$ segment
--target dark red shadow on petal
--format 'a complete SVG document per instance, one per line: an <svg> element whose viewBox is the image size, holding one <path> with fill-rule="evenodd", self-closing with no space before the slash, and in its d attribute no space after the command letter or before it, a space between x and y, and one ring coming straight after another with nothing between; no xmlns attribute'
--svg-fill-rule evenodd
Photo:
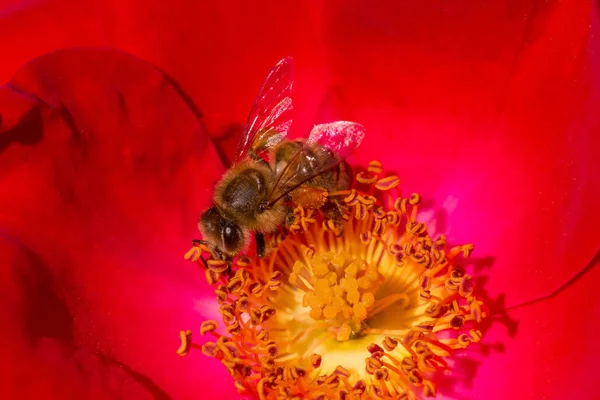
<svg viewBox="0 0 600 400"><path fill-rule="evenodd" d="M225 126L223 132L214 132L211 134L211 138L215 146L222 164L225 166L230 166L234 153L234 149L227 145L233 137L237 140L242 131L242 126L238 124L233 124L230 126ZM185 91L177 80L164 71L161 71L165 77L166 80L173 86L189 108L200 122L202 122L204 116L195 103L190 95Z"/></svg>
<svg viewBox="0 0 600 400"><path fill-rule="evenodd" d="M9 130L5 133L1 133L3 128L1 119L0 122L0 152L3 152L12 142L24 145L32 145L40 142L43 138L43 131L42 127L43 123L40 106L35 106L28 110L27 110L23 116L19 117L19 121L17 125Z"/></svg>
<svg viewBox="0 0 600 400"><path fill-rule="evenodd" d="M16 277L18 281L17 285L22 289L22 313L24 321L23 336L30 344L30 349L38 349L39 357L45 357L44 350L39 350L38 343L50 339L55 339L64 356L71 361L82 376L78 378L85 379L86 374L100 373L108 379L110 367L115 367L124 372L127 376L149 392L155 400L167 400L172 398L149 377L125 364L122 361L98 351L89 353L77 345L74 338L74 317L68 304L62 299L55 283L56 277L53 273L51 268L38 253L12 240L8 237L2 237L4 244L12 248L18 255L19 263L12 265ZM90 362L82 362L82 357L94 359L91 364L96 364L97 371L90 367ZM30 384L36 385L36 381L31 379ZM68 380L75 376L66 376Z"/></svg>
<svg viewBox="0 0 600 400"><path fill-rule="evenodd" d="M540 303L549 301L560 296L567 290L582 280L600 265L600 251L598 251L591 260L569 279L557 288L542 296L537 297L518 304L506 305L504 294L499 294L494 298L490 297L485 288L488 277L476 275L476 295L483 300L489 311L488 317L483 320L479 328L483 334L482 342L472 345L464 351L458 352L455 356L451 374L440 372L435 374L434 382L436 382L439 392L456 400L466 400L472 398L472 393L465 395L461 392L465 389L469 391L477 377L478 369L487 359L494 354L504 353L507 349L505 343L506 339L518 337L519 331L519 326L522 321L511 316L511 311L528 308ZM479 259L469 258L465 264L473 266L475 271L482 272L492 267L493 259L486 257ZM494 337L486 337L486 333L499 325L505 328L505 337L499 337L497 331ZM530 315L524 314L529 318L536 318L536 313ZM544 336L544 332L539 332L540 337Z"/></svg>
<svg viewBox="0 0 600 400"><path fill-rule="evenodd" d="M126 372L128 376L140 384L149 391L155 400L169 400L172 398L149 377L137 371L119 360L101 353L97 353L96 355L101 362L107 366L117 366Z"/></svg>
<svg viewBox="0 0 600 400"><path fill-rule="evenodd" d="M24 291L23 295L24 331L29 340L34 341L44 337L54 338L69 344L73 343L73 316L66 302L57 295L53 282L56 278L52 274L51 269L39 254L28 248L20 246L20 250L23 255L23 262L15 272Z"/></svg>
<svg viewBox="0 0 600 400"><path fill-rule="evenodd" d="M196 217L209 204L212 185L224 171L216 152L194 112L167 79L153 67L125 53L107 49L71 49L45 55L24 66L9 85L0 88L0 112L2 116L0 171L0 228L27 250L27 256L5 261L16 272L1 283L15 289L14 301L6 308L6 343L13 342L12 356L6 359L21 380L31 362L40 365L35 380L15 388L15 397L36 396L50 384L57 398L83 398L97 369L119 375L118 382L135 382L133 392L126 398L185 398L194 396L202 385L207 396L227 396L236 391L225 370L203 371L209 363L176 355L179 329L210 317L210 307L196 308L197 301L207 304L214 300L202 278L183 256L191 239L197 235ZM103 392L100 385L98 398L114 398L118 395ZM66 393L62 382L70 380L73 387Z"/></svg>
<svg viewBox="0 0 600 400"><path fill-rule="evenodd" d="M243 131L244 125L240 123L232 123L230 124L223 124L218 127L218 131L210 132L210 136L217 151L220 160L223 166L230 166L232 162L234 154L238 144L239 138ZM203 122L203 115L194 103L192 98L173 77L163 71L167 81L171 83L196 117L201 122Z"/></svg>
<svg viewBox="0 0 600 400"><path fill-rule="evenodd" d="M518 304L511 305L501 310L503 311L508 311L532 305L552 298L559 295L566 290L582 279L596 267L600 264L600 249L592 258L590 262L578 271L569 279L558 287L547 294L526 301Z"/></svg>

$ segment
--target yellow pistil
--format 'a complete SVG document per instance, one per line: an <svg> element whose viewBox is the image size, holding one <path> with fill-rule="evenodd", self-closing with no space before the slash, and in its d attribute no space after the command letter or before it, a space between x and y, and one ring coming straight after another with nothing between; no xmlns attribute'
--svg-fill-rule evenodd
<svg viewBox="0 0 600 400"><path fill-rule="evenodd" d="M327 321L329 330L335 333L338 341L348 340L352 334L360 333L362 329L362 323L366 320L368 313L375 305L375 295L384 278L379 272L377 267L374 263L368 264L362 259L349 256L343 253L337 254L331 251L310 258L307 265L300 261L296 261L289 279L289 283L305 292L302 301L303 306L310 308L309 315L315 320Z"/></svg>
<svg viewBox="0 0 600 400"><path fill-rule="evenodd" d="M219 359L231 374L240 393L254 395L261 399L416 399L419 393L427 397L436 397L436 388L433 378L435 371L449 369L448 359L455 351L481 339L478 323L487 315L482 302L473 296L473 280L458 263L461 257L467 258L473 250L472 244L448 248L445 237L430 238L424 223L417 220L420 195L414 194L405 199L398 191L399 178L392 176L380 177L384 167L373 161L367 171L357 173L355 189L329 193L329 199L337 199L347 210L342 222L326 220L318 210L295 209L296 219L287 238L276 236L277 247L264 259L241 258L233 264L233 276L227 276L224 264L216 260L207 261L206 280L214 286L223 322L221 332L216 321L204 321L199 332L215 338L201 346L203 354ZM184 355L195 347L189 331L182 331L179 354ZM187 253L185 257L197 262L206 249L197 246Z"/></svg>

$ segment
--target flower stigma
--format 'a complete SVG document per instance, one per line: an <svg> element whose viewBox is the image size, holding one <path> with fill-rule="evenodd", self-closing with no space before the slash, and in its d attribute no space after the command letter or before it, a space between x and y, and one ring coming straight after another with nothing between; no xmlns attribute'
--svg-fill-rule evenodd
<svg viewBox="0 0 600 400"><path fill-rule="evenodd" d="M473 245L448 246L445 236L431 238L427 232L427 225L417 220L420 198L417 193L404 198L398 189L399 179L395 176L380 177L384 169L378 161L372 161L367 170L357 173L352 190L328 193L329 200L338 200L345 212L341 221L330 220L318 210L306 210L299 206L294 211L295 219L286 233L274 235L271 251L263 258L241 257L233 263L233 273L228 275L225 261L211 259L208 250L202 246L193 247L184 257L198 263L202 253L208 256L206 278L213 287L220 306L221 322L211 320L202 322L199 334L210 336L202 345L193 343L191 330L181 331L180 355L188 354L192 348L199 348L205 355L219 359L231 375L240 393L266 399L411 399L436 396L435 372L449 370L454 352L482 339L478 325L486 315L484 304L473 295L474 281L458 263L471 255Z"/></svg>

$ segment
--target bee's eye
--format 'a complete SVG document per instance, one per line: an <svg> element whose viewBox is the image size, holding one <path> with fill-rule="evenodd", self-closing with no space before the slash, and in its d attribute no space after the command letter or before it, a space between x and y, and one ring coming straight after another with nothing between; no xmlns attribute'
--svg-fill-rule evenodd
<svg viewBox="0 0 600 400"><path fill-rule="evenodd" d="M223 242L225 249L229 252L234 252L240 245L242 241L242 234L241 229L232 223L228 223L223 226L222 231L222 236Z"/></svg>

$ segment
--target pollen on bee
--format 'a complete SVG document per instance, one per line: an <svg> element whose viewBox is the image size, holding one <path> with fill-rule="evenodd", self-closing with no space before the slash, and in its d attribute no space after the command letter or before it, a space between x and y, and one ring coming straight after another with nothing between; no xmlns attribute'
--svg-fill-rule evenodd
<svg viewBox="0 0 600 400"><path fill-rule="evenodd" d="M232 263L233 275L223 275L227 265L207 254L206 280L214 287L224 333L217 333L217 321L209 320L201 324L200 334L213 336L216 340L200 346L193 345L191 331L182 331L178 354L185 355L193 348L201 348L203 354L218 359L232 376L239 392L262 399L412 399L437 396L436 372L449 370L456 352L482 340L480 322L488 316L485 304L475 296L474 280L459 264L473 252L473 245L450 246L444 236L430 237L427 224L418 220L421 197L417 192L403 198L398 188L400 181L396 176L381 176L384 167L375 160L366 170L357 174L353 188L329 193L328 199L337 199L344 211L343 218L333 219L319 211L299 205L294 211L289 235L277 234L274 249L264 258L242 256ZM185 257L198 263L204 249L191 249Z"/></svg>

